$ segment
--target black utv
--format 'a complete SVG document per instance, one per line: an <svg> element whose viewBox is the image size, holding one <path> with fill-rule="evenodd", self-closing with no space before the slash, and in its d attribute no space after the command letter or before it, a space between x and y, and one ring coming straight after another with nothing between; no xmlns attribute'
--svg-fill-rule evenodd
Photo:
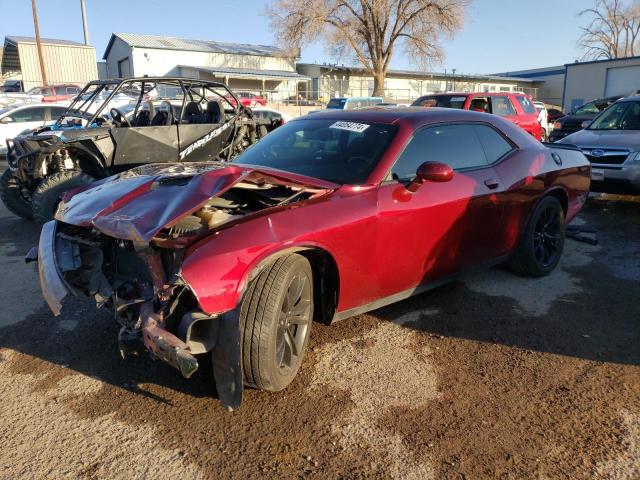
<svg viewBox="0 0 640 480"><path fill-rule="evenodd" d="M216 160L228 161L276 127L265 120L256 119L251 110L243 106L225 84L184 78L144 77L121 80L95 81L88 83L62 116L53 124L21 135L7 142L9 167L0 178L0 196L7 208L18 216L43 222L52 219L62 193L142 164L176 162L194 162Z"/></svg>

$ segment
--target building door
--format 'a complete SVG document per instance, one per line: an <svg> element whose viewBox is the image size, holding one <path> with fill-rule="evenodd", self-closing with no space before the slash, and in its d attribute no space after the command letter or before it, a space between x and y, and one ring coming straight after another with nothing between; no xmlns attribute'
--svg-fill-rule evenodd
<svg viewBox="0 0 640 480"><path fill-rule="evenodd" d="M129 57L125 57L125 58L118 61L118 77L121 78L127 78L131 77L131 71L130 66Z"/></svg>
<svg viewBox="0 0 640 480"><path fill-rule="evenodd" d="M640 89L640 65L634 66L607 68L605 90L605 97L617 95L629 95L634 93Z"/></svg>

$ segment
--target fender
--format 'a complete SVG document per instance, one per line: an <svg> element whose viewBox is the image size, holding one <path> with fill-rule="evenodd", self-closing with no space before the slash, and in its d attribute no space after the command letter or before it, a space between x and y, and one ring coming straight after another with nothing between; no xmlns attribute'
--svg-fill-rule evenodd
<svg viewBox="0 0 640 480"><path fill-rule="evenodd" d="M239 250L220 255L213 254L212 263L216 265L213 270L209 268L201 268L203 263L198 251L194 252L193 256L186 256L180 275L184 282L188 285L196 297L200 306L204 312L210 315L220 314L236 309L239 305L248 284L254 278L269 264L280 256L307 250L322 250L332 257L337 266L339 278L341 267L330 247L314 242L302 242L296 243L288 243L285 247L280 243L265 246L256 251Z"/></svg>

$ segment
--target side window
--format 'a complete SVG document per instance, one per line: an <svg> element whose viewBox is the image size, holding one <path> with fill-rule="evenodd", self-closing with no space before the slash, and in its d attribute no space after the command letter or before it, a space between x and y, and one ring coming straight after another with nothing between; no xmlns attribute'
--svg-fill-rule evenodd
<svg viewBox="0 0 640 480"><path fill-rule="evenodd" d="M513 150L512 146L502 135L492 128L486 125L476 125L475 129L483 149L488 163L491 164L497 161L509 152Z"/></svg>
<svg viewBox="0 0 640 480"><path fill-rule="evenodd" d="M59 86L61 87L55 87L54 90L56 95L66 95L67 93L67 88L63 86Z"/></svg>
<svg viewBox="0 0 640 480"><path fill-rule="evenodd" d="M524 112L528 114L534 114L538 112L533 104L527 97L519 95L516 95L515 97L521 106Z"/></svg>
<svg viewBox="0 0 640 480"><path fill-rule="evenodd" d="M28 108L19 111L12 114L11 117L15 122L27 122L44 121L45 108Z"/></svg>
<svg viewBox="0 0 640 480"><path fill-rule="evenodd" d="M417 169L423 162L432 161L446 163L456 170L478 167L487 166L487 161L483 147L476 132L476 125L442 125L444 126L430 127L416 132L392 169L393 178L403 180L414 178Z"/></svg>
<svg viewBox="0 0 640 480"><path fill-rule="evenodd" d="M67 108L65 107L51 107L51 120L56 120L62 115L66 112Z"/></svg>
<svg viewBox="0 0 640 480"><path fill-rule="evenodd" d="M491 98L492 108L492 113L498 115L503 116L507 116L516 115L516 112L508 97L506 96L495 96Z"/></svg>

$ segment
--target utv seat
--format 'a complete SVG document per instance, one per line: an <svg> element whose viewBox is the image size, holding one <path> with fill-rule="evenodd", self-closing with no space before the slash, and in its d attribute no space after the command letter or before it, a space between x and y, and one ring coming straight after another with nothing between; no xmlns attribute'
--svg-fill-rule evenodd
<svg viewBox="0 0 640 480"><path fill-rule="evenodd" d="M183 123L188 124L195 124L202 123L203 113L199 102L192 101L186 104L185 109L182 120Z"/></svg>
<svg viewBox="0 0 640 480"><path fill-rule="evenodd" d="M132 124L133 127L145 127L150 125L153 117L154 108L152 103L149 102L142 106L136 115Z"/></svg>
<svg viewBox="0 0 640 480"><path fill-rule="evenodd" d="M151 126L171 126L174 122L173 106L167 101L163 101L160 105L157 112L154 116L151 122Z"/></svg>
<svg viewBox="0 0 640 480"><path fill-rule="evenodd" d="M225 113L223 103L219 100L212 100L207 103L206 112L206 123L220 124L225 122Z"/></svg>

